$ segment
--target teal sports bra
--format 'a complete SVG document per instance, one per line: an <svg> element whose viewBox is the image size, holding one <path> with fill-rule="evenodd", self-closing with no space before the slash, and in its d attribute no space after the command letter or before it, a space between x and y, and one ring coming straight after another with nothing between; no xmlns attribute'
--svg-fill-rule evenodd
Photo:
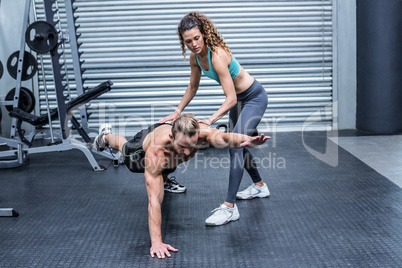
<svg viewBox="0 0 402 268"><path fill-rule="evenodd" d="M208 58L209 70L207 71L202 68L199 62L198 55L196 55L196 59L199 66L205 75L210 78L216 81L220 84L220 80L218 75L214 69L212 64L211 61L211 51L209 46L208 49ZM228 68L232 79L233 79L236 77L240 70L240 65L234 56L233 58L232 56L232 60Z"/></svg>

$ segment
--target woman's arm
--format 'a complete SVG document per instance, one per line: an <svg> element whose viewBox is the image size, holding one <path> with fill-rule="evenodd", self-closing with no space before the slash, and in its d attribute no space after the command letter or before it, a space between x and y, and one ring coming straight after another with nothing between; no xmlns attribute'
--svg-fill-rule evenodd
<svg viewBox="0 0 402 268"><path fill-rule="evenodd" d="M228 66L229 66L232 59L230 57L223 49L218 49L217 52L213 52L211 61L214 69L218 75L221 83L222 88L226 97L225 101L224 101L220 107L209 119L204 121L206 123L210 125L217 121L230 111L229 110L235 106L237 102L237 98L235 88L233 81L229 72Z"/></svg>
<svg viewBox="0 0 402 268"><path fill-rule="evenodd" d="M195 58L195 55L192 53L190 57L190 65L191 69L190 82L181 100L174 113L158 121L160 122L157 123L163 123L169 121L173 121L179 117L181 113L194 97L199 87L200 80L201 78L201 70L198 65Z"/></svg>

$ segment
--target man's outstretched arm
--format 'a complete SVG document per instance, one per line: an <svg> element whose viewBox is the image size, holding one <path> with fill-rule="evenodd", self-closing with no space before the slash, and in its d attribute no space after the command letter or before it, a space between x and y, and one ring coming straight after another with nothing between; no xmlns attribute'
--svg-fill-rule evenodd
<svg viewBox="0 0 402 268"><path fill-rule="evenodd" d="M254 147L262 144L266 142L270 137L263 134L259 136L253 136L253 137L246 135L235 133L225 133L221 131L216 129L212 129L204 125L200 125L201 127L201 135L205 137L207 142L215 147L220 148L228 147L233 148Z"/></svg>

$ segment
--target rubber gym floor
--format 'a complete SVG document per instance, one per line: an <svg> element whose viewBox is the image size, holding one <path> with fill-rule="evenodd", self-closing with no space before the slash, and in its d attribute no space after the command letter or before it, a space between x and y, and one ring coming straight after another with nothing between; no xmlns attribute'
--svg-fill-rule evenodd
<svg viewBox="0 0 402 268"><path fill-rule="evenodd" d="M150 244L147 220L147 197L143 175L130 173L124 165L115 169L110 161L97 156L98 161L109 169L102 172L93 172L83 153L76 151L31 155L29 163L19 168L0 171L0 207L14 207L21 215L15 218L0 218L0 267L402 267L402 192L399 186L347 151L328 140L325 132L288 132L275 134L267 146L253 149L254 155L260 159L260 171L271 192L270 198L238 201L240 220L218 227L208 227L203 223L212 210L223 202L228 184L228 150L211 148L200 152L186 165L182 164L174 174L179 182L189 188L185 194L164 194L162 228L163 240L180 250L168 259L150 258L149 253ZM252 182L246 173L240 188L245 188ZM356 136L356 132L340 134ZM330 161L325 162L325 156L330 156Z"/></svg>

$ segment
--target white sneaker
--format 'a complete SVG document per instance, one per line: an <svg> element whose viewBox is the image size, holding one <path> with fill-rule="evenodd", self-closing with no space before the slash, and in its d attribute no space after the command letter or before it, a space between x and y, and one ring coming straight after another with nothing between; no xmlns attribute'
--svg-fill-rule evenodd
<svg viewBox="0 0 402 268"><path fill-rule="evenodd" d="M269 190L265 182L262 187L260 187L258 186L253 183L253 184L244 190L237 193L236 197L238 198L236 199L252 199L257 197L261 198L268 197L270 194Z"/></svg>
<svg viewBox="0 0 402 268"><path fill-rule="evenodd" d="M102 124L99 128L99 135L97 136L96 137L94 141L94 145L99 151L103 151L105 149L106 145L103 139L103 136L107 134L112 132L112 126L109 124Z"/></svg>
<svg viewBox="0 0 402 268"><path fill-rule="evenodd" d="M234 221L239 219L239 213L236 204L234 204L234 208L230 208L228 207L224 204L223 203L220 207L216 208L212 211L213 214L205 220L206 225L211 226L217 226L229 223L230 221Z"/></svg>

